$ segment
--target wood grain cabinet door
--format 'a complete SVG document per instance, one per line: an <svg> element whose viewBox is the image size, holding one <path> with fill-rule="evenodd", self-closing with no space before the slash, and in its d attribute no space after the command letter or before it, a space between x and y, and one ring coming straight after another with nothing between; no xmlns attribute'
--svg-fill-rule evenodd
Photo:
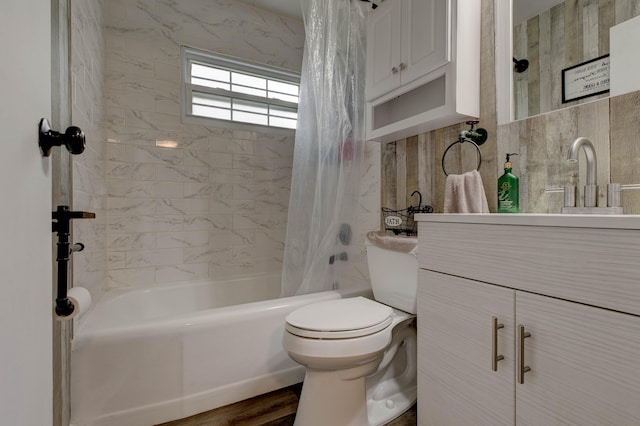
<svg viewBox="0 0 640 426"><path fill-rule="evenodd" d="M524 375L524 383L516 383L516 424L537 426L552 425L640 425L640 317L518 291L516 297L516 326L522 325L531 336L524 338L524 366L531 368ZM520 335L516 331L516 346L519 350ZM518 362L516 376L521 372Z"/></svg>
<svg viewBox="0 0 640 426"><path fill-rule="evenodd" d="M418 297L418 424L443 426L488 425L497 426L514 424L515 385L514 376L514 315L515 291L444 274L420 269L419 274ZM497 371L493 371L493 357L503 356L496 364ZM494 316L497 326L494 333Z"/></svg>

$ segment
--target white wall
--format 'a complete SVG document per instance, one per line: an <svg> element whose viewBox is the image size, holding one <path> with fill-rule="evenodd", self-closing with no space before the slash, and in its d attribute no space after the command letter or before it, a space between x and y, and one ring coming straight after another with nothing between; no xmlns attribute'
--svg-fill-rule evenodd
<svg viewBox="0 0 640 426"><path fill-rule="evenodd" d="M52 423L52 359L51 206L50 160L41 158L37 145L37 126L39 119L50 115L51 96L50 47L50 2L45 0L3 0L1 9L3 21L0 31L0 55L2 62L0 69L0 127L2 131L0 138L0 184L2 199L0 214L2 233L0 240L0 293L2 297L0 317L0 425L47 425Z"/></svg>

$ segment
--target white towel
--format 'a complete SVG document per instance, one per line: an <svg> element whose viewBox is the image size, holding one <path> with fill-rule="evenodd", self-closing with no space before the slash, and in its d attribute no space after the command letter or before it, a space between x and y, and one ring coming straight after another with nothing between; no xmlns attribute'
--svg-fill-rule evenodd
<svg viewBox="0 0 640 426"><path fill-rule="evenodd" d="M477 170L458 175L451 174L447 176L445 191L444 213L489 213L488 205L481 177Z"/></svg>

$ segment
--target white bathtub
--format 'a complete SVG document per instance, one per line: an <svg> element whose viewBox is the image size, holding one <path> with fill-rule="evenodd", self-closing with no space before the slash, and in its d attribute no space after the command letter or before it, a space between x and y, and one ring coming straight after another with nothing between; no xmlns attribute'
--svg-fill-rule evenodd
<svg viewBox="0 0 640 426"><path fill-rule="evenodd" d="M71 365L71 424L75 426L92 425L145 426L185 417L303 381L304 369L292 361L284 351L281 343L285 316L298 307L320 300L370 294L368 290L342 290L276 299L279 292L279 276L262 276L216 283L180 283L149 289L120 290L107 293L77 328L72 344Z"/></svg>

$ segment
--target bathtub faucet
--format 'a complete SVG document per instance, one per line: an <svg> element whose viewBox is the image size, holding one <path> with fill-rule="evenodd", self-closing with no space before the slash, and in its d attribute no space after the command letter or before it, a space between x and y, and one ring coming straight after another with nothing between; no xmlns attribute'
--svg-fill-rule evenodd
<svg viewBox="0 0 640 426"><path fill-rule="evenodd" d="M579 137L570 145L567 156L567 162L574 163L578 161L578 155L581 148L584 150L587 163L586 184L584 188L584 207L596 207L598 195L597 176L597 161L595 149L591 141L584 137Z"/></svg>

